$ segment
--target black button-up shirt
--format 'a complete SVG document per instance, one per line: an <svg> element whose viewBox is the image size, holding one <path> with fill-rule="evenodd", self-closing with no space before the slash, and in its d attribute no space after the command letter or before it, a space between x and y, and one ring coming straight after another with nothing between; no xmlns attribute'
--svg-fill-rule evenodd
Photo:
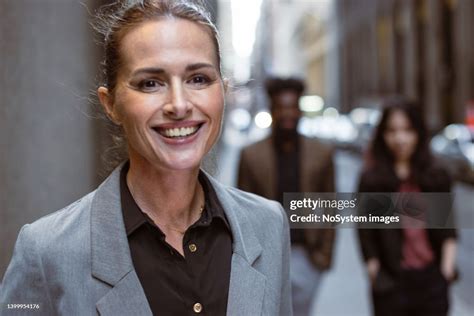
<svg viewBox="0 0 474 316"><path fill-rule="evenodd" d="M132 197L126 182L126 176L128 169L128 164L122 169L120 185L123 216L133 264L146 296L151 309L154 315L226 315L229 286L232 250L232 240L230 228L223 210L209 181L201 171L198 178L205 192L206 201L203 212L199 220L187 229L183 238L184 257L165 241L165 235L146 214L142 212Z"/></svg>

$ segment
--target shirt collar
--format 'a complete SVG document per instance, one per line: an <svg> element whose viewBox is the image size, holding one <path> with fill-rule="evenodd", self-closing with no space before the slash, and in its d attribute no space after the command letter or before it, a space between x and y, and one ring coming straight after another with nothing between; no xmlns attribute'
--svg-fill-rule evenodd
<svg viewBox="0 0 474 316"><path fill-rule="evenodd" d="M130 236L137 228L146 223L148 223L156 227L162 233L161 231L145 213L143 213L135 201L127 185L126 176L129 169L129 162L127 162L121 170L120 179L120 189L122 210L127 237ZM206 175L200 170L198 178L203 188L205 195L205 202L203 214L201 218L203 225L209 225L213 219L220 219L225 225L230 232L230 227L221 204L218 199L215 191Z"/></svg>

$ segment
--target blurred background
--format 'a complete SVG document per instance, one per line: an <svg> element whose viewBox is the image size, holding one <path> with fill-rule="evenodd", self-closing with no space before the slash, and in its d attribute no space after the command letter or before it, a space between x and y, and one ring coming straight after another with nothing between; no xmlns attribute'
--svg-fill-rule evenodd
<svg viewBox="0 0 474 316"><path fill-rule="evenodd" d="M235 185L237 164L241 147L268 136L272 120L262 82L268 75L297 76L306 79L307 89L299 104L304 116L298 127L300 134L321 139L336 147L337 191L350 192L356 189L362 157L380 115L380 102L384 97L397 93L419 100L431 133L431 149L447 164L455 179L457 221L472 220L474 208L474 21L474 0L207 0L207 4L220 30L224 73L230 80L231 88L228 94L222 136L208 164L213 174L226 184ZM103 0L0 0L0 127L0 278L4 274L20 227L73 201L95 188L106 175L101 157L110 145L107 129L98 117L95 96L101 52L90 25L91 14L98 6L111 2ZM314 313L320 315L366 315L370 313L369 288L353 229L338 230L334 266L325 278ZM460 233L458 262L461 278L452 289L452 315L471 315L474 311L474 229L462 229Z"/></svg>

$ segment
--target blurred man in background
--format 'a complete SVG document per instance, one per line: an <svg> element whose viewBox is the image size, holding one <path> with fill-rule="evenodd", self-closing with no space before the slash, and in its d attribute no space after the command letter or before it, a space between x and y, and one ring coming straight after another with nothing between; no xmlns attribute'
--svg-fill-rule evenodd
<svg viewBox="0 0 474 316"><path fill-rule="evenodd" d="M271 78L266 81L266 89L269 97L273 122L272 133L268 138L244 148L241 154L238 178L238 188L283 203L283 192L334 192L334 183L333 154L331 148L315 140L304 137L297 133L297 126L302 114L299 108L299 100L304 90L304 84L301 80L293 78ZM291 266L291 274L294 316L308 315L321 280L322 272L330 268L332 259L332 252L335 234L334 229L292 229L291 234L292 249Z"/></svg>

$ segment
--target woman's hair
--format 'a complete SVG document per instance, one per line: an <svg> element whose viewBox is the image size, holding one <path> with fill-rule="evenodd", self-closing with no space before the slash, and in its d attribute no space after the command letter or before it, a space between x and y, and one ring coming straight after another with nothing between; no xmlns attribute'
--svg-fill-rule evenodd
<svg viewBox="0 0 474 316"><path fill-rule="evenodd" d="M415 150L411 158L411 180L418 184L422 183L427 170L433 166L433 159L429 147L428 135L422 115L421 110L416 103L400 96L396 96L386 99L383 103L383 112L379 123L375 131L374 137L370 146L365 164L365 169L368 170L372 169L377 171L381 179L386 179L386 181L392 181L395 175L394 168L394 158L393 154L385 142L384 135L387 129L388 121L393 113L398 112L402 112L407 118L411 127L417 135L418 138Z"/></svg>
<svg viewBox="0 0 474 316"><path fill-rule="evenodd" d="M104 58L101 64L101 85L107 87L112 96L117 82L117 75L121 65L120 45L123 38L130 30L144 22L151 21L155 21L164 18L176 18L190 21L203 26L203 29L207 31L214 46L219 72L221 65L220 48L217 29L211 19L210 13L207 11L201 1L193 0L121 0L109 5L105 5L98 10L93 27L100 36L100 42L104 48ZM116 125L105 115L112 137L113 145L105 152L104 159L108 169L112 169L127 157L124 134L122 128Z"/></svg>
<svg viewBox="0 0 474 316"><path fill-rule="evenodd" d="M131 29L142 23L149 21L154 21L163 18L178 18L194 22L203 26L207 30L214 45L217 61L220 69L220 48L217 29L211 19L210 14L199 1L183 0L130 0L126 1L122 0L100 8L96 16L96 21L94 27L101 36L105 52L105 57L102 63L103 83L111 92L115 88L118 69L121 67L120 48L121 41L126 33Z"/></svg>

